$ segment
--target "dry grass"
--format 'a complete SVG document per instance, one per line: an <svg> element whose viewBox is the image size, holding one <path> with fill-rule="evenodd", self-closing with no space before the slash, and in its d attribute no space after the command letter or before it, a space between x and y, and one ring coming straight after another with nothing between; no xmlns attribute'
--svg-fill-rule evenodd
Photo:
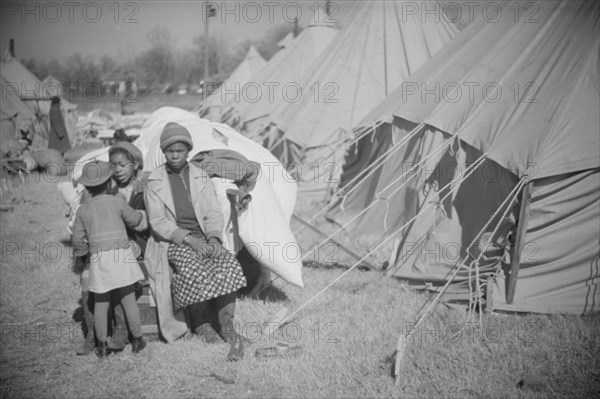
<svg viewBox="0 0 600 399"><path fill-rule="evenodd" d="M187 94L183 95L173 94L149 93L140 96L136 99L132 99L131 103L127 105L127 110L136 113L150 113L161 107L166 105L181 108L187 110L193 110L201 101L203 96L196 94ZM89 99L81 98L74 98L78 106L78 111L82 114L89 112L95 109L100 109L111 112L117 113L121 113L121 106L118 98L115 98L114 94L108 94L102 97Z"/></svg>
<svg viewBox="0 0 600 399"><path fill-rule="evenodd" d="M277 281L266 300L244 299L238 302L237 319L241 331L256 341L240 363L226 363L227 344L210 346L193 339L169 345L154 340L140 355L132 355L129 347L122 353L101 361L94 356L78 357L73 354L81 339L80 326L72 319L80 306L78 278L70 270L68 248L62 242L67 239L65 210L54 183L32 180L13 190L16 207L13 213L2 213L2 262L0 266L0 301L1 345L0 397L322 397L512 397L535 398L558 397L598 397L600 393L600 319L597 315L588 317L530 315L484 315L483 329L467 326L457 338L452 336L453 328L465 321L465 312L439 305L426 322L427 329L419 330L408 343L400 384L395 386L390 375L396 341L403 328L415 321L427 297L392 279L381 278L379 272L355 270L321 296L275 335L257 337L258 327L284 308L294 310L340 274L350 264L340 259L336 267L323 267L312 263L305 268L306 289L298 289ZM298 358L263 361L253 357L254 349L284 341L304 348L304 353ZM540 391L518 389L516 384L525 375L539 375L547 381ZM301 240L304 245L318 239L303 230ZM59 248L64 255L55 260L50 248ZM299 208L308 215L312 204ZM30 251L14 250L13 244Z"/></svg>

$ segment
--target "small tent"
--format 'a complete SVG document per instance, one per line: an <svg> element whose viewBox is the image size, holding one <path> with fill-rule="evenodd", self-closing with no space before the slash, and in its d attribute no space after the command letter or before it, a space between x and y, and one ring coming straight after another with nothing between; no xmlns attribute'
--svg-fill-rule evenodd
<svg viewBox="0 0 600 399"><path fill-rule="evenodd" d="M3 155L10 150L14 150L21 147L17 144L21 137L21 130L26 131L35 132L35 127L36 117L32 110L23 103L13 90L11 90L4 78L0 75L0 92L2 104L0 108L0 145L2 149L1 153Z"/></svg>
<svg viewBox="0 0 600 399"><path fill-rule="evenodd" d="M294 40L295 38L293 32L290 32L281 40L277 43L278 47L283 48L289 47Z"/></svg>
<svg viewBox="0 0 600 399"><path fill-rule="evenodd" d="M352 128L395 89L457 34L458 30L451 22L436 15L406 12L408 1L370 1L357 3L340 33L308 71L298 81L297 97L290 101L279 101L278 106L263 124L263 133L266 138L265 146L271 149L285 164L294 162L304 166L297 170L303 194L323 194L325 188L332 185L339 177L339 166L344 150L344 142L352 138ZM423 2L421 6L433 8L435 2Z"/></svg>
<svg viewBox="0 0 600 399"><path fill-rule="evenodd" d="M346 227L349 234L380 248L398 238L396 261L387 273L420 284L449 284L447 298L484 302L488 310L580 314L598 310L600 299L599 241L600 237L600 93L599 85L600 3L593 1L539 1L534 3L519 1L513 6L536 9L534 21L523 14L517 21L504 3L502 17L492 23L481 19L468 26L457 38L420 69L414 76L361 122L362 130L370 132L347 154L340 194L327 217Z"/></svg>
<svg viewBox="0 0 600 399"><path fill-rule="evenodd" d="M322 23L308 25L299 35L274 55L258 75L254 77L251 84L246 85L239 95L230 97L221 121L239 130L250 132L267 118L280 102L287 101L288 91L292 92L297 85L298 80L313 64L337 34L338 30L333 26Z"/></svg>
<svg viewBox="0 0 600 399"><path fill-rule="evenodd" d="M201 106L200 115L206 118L217 121L220 119L220 114L225 103L227 102L228 97L234 92L238 94L267 63L252 44L248 50L244 59L225 81L219 87L215 92L211 94Z"/></svg>
<svg viewBox="0 0 600 399"><path fill-rule="evenodd" d="M11 91L14 90L23 102L34 112L38 119L39 124L42 128L44 137L37 135L34 139L32 147L38 149L47 147L47 133L49 129L49 124L50 98L56 89L56 84L52 82L44 84L19 61L7 51L2 58L0 65L0 72L9 86ZM77 106L71 103L65 99L61 97L61 109L72 146L77 136Z"/></svg>

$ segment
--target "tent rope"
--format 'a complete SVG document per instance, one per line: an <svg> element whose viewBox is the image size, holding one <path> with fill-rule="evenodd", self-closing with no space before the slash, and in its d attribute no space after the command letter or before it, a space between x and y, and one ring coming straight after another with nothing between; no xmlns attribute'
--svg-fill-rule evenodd
<svg viewBox="0 0 600 399"><path fill-rule="evenodd" d="M280 328L305 307L326 291L338 281L362 263L365 259L384 245L409 225L417 218L427 211L432 205L430 205L421 211L393 233L391 234L378 245L370 252L365 255L347 270L306 301L295 310L284 318L276 329ZM452 186L442 199L442 201L456 189L460 186L460 184L470 176L483 162L486 158L488 154L483 154L482 156L461 173L463 175L456 185L451 182L444 187Z"/></svg>
<svg viewBox="0 0 600 399"><path fill-rule="evenodd" d="M419 317L416 322L406 334L401 333L397 342L394 375L397 384L400 370L402 364L402 360L406 344L405 338L411 335L419 328L423 321L445 292L459 271L463 269L464 263L469 255L467 254L460 261L455 262L456 269L453 271L445 284L426 309ZM509 205L504 212L503 219L516 199L520 189L524 184L526 179L522 178L520 182L513 189L486 223L480 230L469 247L479 240L480 236L483 234L502 208L503 208L508 201ZM493 232L496 232L502 219L500 218ZM481 252L475 261L479 261L484 252ZM492 236L490 236L486 245L491 241Z"/></svg>
<svg viewBox="0 0 600 399"><path fill-rule="evenodd" d="M349 146L357 142L365 136L369 134L374 133L380 126L388 121L388 119L384 118L383 119L377 120L372 122L371 126L363 126L355 130L360 133L354 135L356 136L348 142ZM374 141L374 136L371 136L371 141Z"/></svg>
<svg viewBox="0 0 600 399"><path fill-rule="evenodd" d="M376 194L374 201L354 216L347 222L332 233L315 248L302 257L303 260L317 250L331 238L341 231L365 213L378 202L380 195L399 180L402 179L414 169L421 165L430 157L436 155L448 146L455 139L453 138L440 146L434 151L433 151L426 157L406 172L391 182ZM414 172L408 179L393 190L387 197L391 197L412 180L417 175ZM473 167L474 163L469 168ZM448 185L452 184L451 181Z"/></svg>
<svg viewBox="0 0 600 399"><path fill-rule="evenodd" d="M390 196L392 196L398 190L406 185L413 178L417 176L417 174L422 172L422 167L429 158L434 156L438 154L439 152L452 143L453 140L458 140L457 136L453 136L433 151L431 152L414 166L405 173L392 181L386 186L377 194L375 194L375 201L371 203L368 207L369 208L375 204L378 198L379 194L387 189L397 182L397 181L402 179L416 167L419 166L419 167L412 176L395 190ZM340 205L340 209L345 213L345 202L352 190L351 190L342 196L342 200ZM353 219L341 228L344 228L355 219ZM356 188L358 184L357 185L352 188Z"/></svg>
<svg viewBox="0 0 600 399"><path fill-rule="evenodd" d="M435 209L438 208L440 203L450 196L455 189L460 186L461 183L482 164L487 156L485 153L481 156L467 168L461 174L462 177L456 182L452 181L442 187L442 189L437 191L442 191L451 186L453 187L447 193L437 201L429 201L430 205L426 207L421 210L410 220L404 225L399 229L403 229L413 222L418 216L423 214L431 208ZM445 217L446 215L445 210L444 212L442 207L442 216ZM371 254L373 250L369 249L368 254Z"/></svg>
<svg viewBox="0 0 600 399"><path fill-rule="evenodd" d="M345 194L346 195L350 194L361 183L375 172L378 168L384 164L386 160L390 158L392 154L396 152L404 146L411 139L418 134L425 125L423 122L413 129L410 133L397 143L392 146L385 152L372 162L346 184L347 187L352 186ZM367 175L363 176L366 172L370 172Z"/></svg>
<svg viewBox="0 0 600 399"><path fill-rule="evenodd" d="M433 208L431 214L432 221L432 225L433 229L431 234L434 236L438 235L437 234L437 226L435 214L437 209L441 208L440 205L440 201L436 202L436 207Z"/></svg>

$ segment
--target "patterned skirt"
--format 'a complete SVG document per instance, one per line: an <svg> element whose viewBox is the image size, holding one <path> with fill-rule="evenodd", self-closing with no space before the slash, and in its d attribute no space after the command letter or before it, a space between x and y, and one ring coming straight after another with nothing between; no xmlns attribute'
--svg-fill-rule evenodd
<svg viewBox="0 0 600 399"><path fill-rule="evenodd" d="M171 283L173 295L174 308L178 309L196 303L204 301L234 292L246 285L246 281L240 263L229 251L224 250L222 255L217 258L205 257L187 246L180 246L176 244L170 244L168 250L168 260L175 270Z"/></svg>

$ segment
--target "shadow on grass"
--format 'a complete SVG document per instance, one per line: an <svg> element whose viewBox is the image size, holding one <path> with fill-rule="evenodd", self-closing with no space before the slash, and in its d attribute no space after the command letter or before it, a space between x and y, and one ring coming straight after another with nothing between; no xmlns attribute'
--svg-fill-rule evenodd
<svg viewBox="0 0 600 399"><path fill-rule="evenodd" d="M246 287L241 288L238 292L238 297L245 298L258 299L267 302L280 302L288 300L288 296L282 291L275 286L271 285L261 290L257 293L253 293L253 291L258 284L260 284L259 280L261 276L262 270L261 264L256 260L248 250L244 246L238 253L237 258L242 267L242 270L247 282Z"/></svg>
<svg viewBox="0 0 600 399"><path fill-rule="evenodd" d="M72 315L72 320L76 322L81 324L82 333L84 337L87 336L88 331L88 327L85 321L85 315L83 305L83 297L81 297L78 302L79 307L75 309ZM93 298L92 300L93 295L88 296L88 306L93 310Z"/></svg>
<svg viewBox="0 0 600 399"><path fill-rule="evenodd" d="M251 292L254 287L254 285L247 287L245 287L239 290L238 295L240 298L244 298L257 299L262 301L271 303L288 301L289 299L286 293L282 291L276 287L271 285L265 288L257 294L251 295Z"/></svg>
<svg viewBox="0 0 600 399"><path fill-rule="evenodd" d="M325 263L310 261L306 261L302 263L304 268L326 270L337 270L335 269L344 270L350 269L351 265L343 264L336 262ZM361 264L356 267L357 270L364 271L379 271L370 267L366 264Z"/></svg>

